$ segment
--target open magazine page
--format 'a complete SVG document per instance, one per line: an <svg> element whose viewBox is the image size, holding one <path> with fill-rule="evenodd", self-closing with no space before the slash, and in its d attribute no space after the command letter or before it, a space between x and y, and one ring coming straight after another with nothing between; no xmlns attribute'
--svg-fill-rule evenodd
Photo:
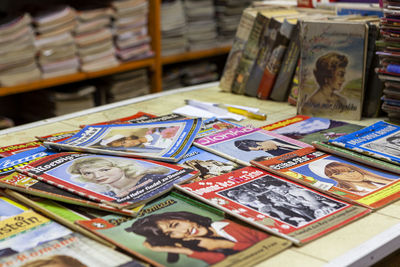
<svg viewBox="0 0 400 267"><path fill-rule="evenodd" d="M271 236L263 232L234 222L226 219L214 209L201 203L174 195L169 195L145 206L138 217L133 219L122 218L115 215L111 215L89 221L82 221L80 224L123 249L156 266L207 266L215 264L219 266L253 266L290 246L290 242L280 238Z"/></svg>
<svg viewBox="0 0 400 267"><path fill-rule="evenodd" d="M89 152L99 154L105 154L130 157L141 157L175 162L182 158L190 147L193 142L196 135L200 129L202 123L202 119L189 119L185 120L147 123L102 125L96 126L87 126L70 138L60 143L44 142L46 148L71 151Z"/></svg>
<svg viewBox="0 0 400 267"><path fill-rule="evenodd" d="M278 235L300 245L315 239L370 212L370 210L343 202L283 178L274 175L253 167L246 167L233 172L199 182L176 186L180 190L222 210L265 231Z"/></svg>
<svg viewBox="0 0 400 267"><path fill-rule="evenodd" d="M198 139L194 143L196 146L229 159L243 165L250 165L249 161L254 160L259 161L280 155L305 147L312 146L305 143L271 132L257 128L247 127L242 127L240 128L232 128L216 134Z"/></svg>
<svg viewBox="0 0 400 267"><path fill-rule="evenodd" d="M339 198L371 208L379 208L387 204L396 200L400 197L400 179L399 175L356 162L340 157L324 153L313 148L305 148L272 159L260 162L251 162L256 166L285 177L299 182Z"/></svg>
<svg viewBox="0 0 400 267"><path fill-rule="evenodd" d="M242 165L234 162L202 149L195 146L192 146L187 153L176 165L186 168L190 168L195 170L199 172L199 176L188 182L198 181L212 177L218 176L232 171L239 168L243 167Z"/></svg>
<svg viewBox="0 0 400 267"><path fill-rule="evenodd" d="M294 139L310 144L314 141L326 141L354 132L365 127L359 125L330 119L326 118L312 117L299 115L280 121L261 127L262 129L274 132L288 137Z"/></svg>
<svg viewBox="0 0 400 267"><path fill-rule="evenodd" d="M42 180L93 200L107 203L118 208L131 208L147 202L156 197L170 190L175 183L182 183L194 178L198 173L191 169L185 169L175 165L142 159L78 153L74 152L64 152L48 156L21 167L17 170L36 179Z"/></svg>
<svg viewBox="0 0 400 267"><path fill-rule="evenodd" d="M38 245L29 249L10 256L0 258L0 266L7 266L11 267L18 266L63 266L86 267L104 267L119 266L140 267L144 265L121 253L77 233L71 233L71 234Z"/></svg>
<svg viewBox="0 0 400 267"><path fill-rule="evenodd" d="M355 132L330 141L332 144L343 147L381 159L389 161L400 165L400 126L388 123L383 121L379 121L365 128Z"/></svg>

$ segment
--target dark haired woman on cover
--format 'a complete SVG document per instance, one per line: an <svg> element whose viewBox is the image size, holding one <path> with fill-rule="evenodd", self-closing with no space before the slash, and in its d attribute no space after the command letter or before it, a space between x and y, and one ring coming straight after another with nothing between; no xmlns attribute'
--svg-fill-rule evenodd
<svg viewBox="0 0 400 267"><path fill-rule="evenodd" d="M172 262L176 262L179 258L179 254L184 254L189 257L194 258L213 264L221 261L228 256L239 252L265 239L269 236L262 232L240 225L228 220L213 221L209 218L189 212L182 211L178 212L167 212L159 214L153 214L138 220L125 230L140 235L145 236L146 240L143 245L150 250L169 253L167 261Z"/></svg>

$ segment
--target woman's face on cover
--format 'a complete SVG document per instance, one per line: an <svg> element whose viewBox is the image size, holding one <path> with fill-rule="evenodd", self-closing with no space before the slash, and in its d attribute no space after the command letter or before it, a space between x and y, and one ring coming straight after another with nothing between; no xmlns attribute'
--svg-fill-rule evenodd
<svg viewBox="0 0 400 267"><path fill-rule="evenodd" d="M120 168L112 166L108 163L105 161L103 165L98 164L94 165L83 166L80 168L80 172L83 177L84 178L89 180L92 182L100 184L111 184L119 180L124 177L124 172Z"/></svg>
<svg viewBox="0 0 400 267"><path fill-rule="evenodd" d="M204 236L208 233L208 229L206 227L198 225L197 223L188 220L172 219L167 220L162 220L157 223L158 226L165 235L171 238L180 239L199 237Z"/></svg>
<svg viewBox="0 0 400 267"><path fill-rule="evenodd" d="M335 91L340 91L342 87L345 80L345 68L343 67L339 67L334 71L333 76L329 83L330 87Z"/></svg>
<svg viewBox="0 0 400 267"><path fill-rule="evenodd" d="M363 181L364 177L365 176L361 173L357 171L350 168L345 168L345 169L340 171L333 174L332 175L333 178L339 180L353 182L358 182Z"/></svg>

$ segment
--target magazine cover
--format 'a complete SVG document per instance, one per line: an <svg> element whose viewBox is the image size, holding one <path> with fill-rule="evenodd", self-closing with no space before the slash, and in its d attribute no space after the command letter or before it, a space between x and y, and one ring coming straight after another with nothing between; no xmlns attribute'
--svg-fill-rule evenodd
<svg viewBox="0 0 400 267"><path fill-rule="evenodd" d="M180 190L226 212L263 230L287 239L298 245L311 241L370 212L368 209L343 202L283 178L271 174L254 167L246 167L227 174L209 179L205 181L176 186Z"/></svg>
<svg viewBox="0 0 400 267"><path fill-rule="evenodd" d="M160 195L170 190L175 183L182 183L192 179L197 176L197 172L191 169L187 169L174 165L161 162L132 158L128 158L103 155L88 154L72 152L64 152L44 157L29 164L18 168L17 170L36 179L42 180L95 201L103 202L118 208L131 208L143 204Z"/></svg>
<svg viewBox="0 0 400 267"><path fill-rule="evenodd" d="M96 153L97 154L105 154L129 157L139 157L176 162L183 157L191 145L202 124L202 119L189 119L185 120L147 123L102 125L85 127L75 135L68 139L58 143L48 142L44 142L45 146L50 149Z"/></svg>
<svg viewBox="0 0 400 267"><path fill-rule="evenodd" d="M326 141L354 132L365 127L362 126L341 121L334 120L326 118L303 116L305 115L299 115L283 120L261 127L262 129L280 134L288 137L294 139L310 144L314 141Z"/></svg>
<svg viewBox="0 0 400 267"><path fill-rule="evenodd" d="M40 137L36 138L40 140L33 141L17 144L1 147L0 148L0 157L8 157L21 152L41 146L43 140L54 142L59 142L68 138L77 133L77 131L67 131Z"/></svg>
<svg viewBox="0 0 400 267"><path fill-rule="evenodd" d="M170 113L162 116L158 116L151 114L143 112L138 112L135 114L130 116L117 119L104 122L102 122L94 124L90 124L91 126L96 125L103 125L118 124L139 123L143 123L169 121L188 119L182 115ZM83 125L82 128L84 127Z"/></svg>
<svg viewBox="0 0 400 267"><path fill-rule="evenodd" d="M69 235L52 240L48 242L39 244L36 246L16 254L3 257L0 258L0 266L4 266L15 267L13 266L34 267L56 266L62 267L66 266L83 267L102 267L119 266L140 267L144 266L130 257L83 236L78 233L71 233Z"/></svg>
<svg viewBox="0 0 400 267"><path fill-rule="evenodd" d="M305 143L271 132L257 128L247 127L242 127L238 128L232 128L216 134L198 139L193 143L197 146L203 149L211 152L243 165L250 165L250 160L254 160L259 161L287 153L304 147L311 146Z"/></svg>
<svg viewBox="0 0 400 267"><path fill-rule="evenodd" d="M347 21L343 22L327 21L302 21L301 26L301 35L300 39L301 47L299 94L297 106L297 114L334 118L337 119L360 120L362 109L364 85L364 73L366 52L367 30L367 25L363 22L353 22Z"/></svg>
<svg viewBox="0 0 400 267"><path fill-rule="evenodd" d="M239 164L217 155L206 151L198 147L192 146L187 153L177 164L179 166L185 168L189 168L198 171L199 175L194 179L188 182L198 181L212 177L218 176L232 171L239 168L244 167Z"/></svg>
<svg viewBox="0 0 400 267"><path fill-rule="evenodd" d="M289 241L282 239L234 222L223 217L220 211L193 200L187 199L174 194L162 198L145 206L138 218L132 219L123 218L112 215L90 221L82 221L81 225L94 232L128 252L156 266L207 266L211 265L226 266L253 266L292 245Z"/></svg>
<svg viewBox="0 0 400 267"><path fill-rule="evenodd" d="M4 196L0 196L0 229L2 229L0 233L0 259L6 256L15 254L37 246L42 243L62 237L72 233L71 231L65 227L11 200Z"/></svg>
<svg viewBox="0 0 400 267"><path fill-rule="evenodd" d="M329 143L349 149L361 153L397 164L400 164L400 126L399 126L382 121L380 121L353 133L341 137L330 141Z"/></svg>
<svg viewBox="0 0 400 267"><path fill-rule="evenodd" d="M242 125L222 119L214 117L206 119L203 122L203 126L196 136L196 139L217 133L223 131L227 129L238 127L243 127Z"/></svg>
<svg viewBox="0 0 400 267"><path fill-rule="evenodd" d="M355 162L336 156L324 153L313 148L305 148L272 159L260 162L253 161L252 164L266 170L293 180L341 199L371 208L379 208L387 204L396 200L400 197L400 190L399 175Z"/></svg>

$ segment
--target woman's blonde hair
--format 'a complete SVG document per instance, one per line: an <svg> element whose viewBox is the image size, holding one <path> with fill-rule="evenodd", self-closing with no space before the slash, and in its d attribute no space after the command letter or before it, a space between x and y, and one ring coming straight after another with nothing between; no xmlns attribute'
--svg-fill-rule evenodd
<svg viewBox="0 0 400 267"><path fill-rule="evenodd" d="M30 261L20 266L23 267L40 267L49 265L54 264L63 264L66 266L82 267L86 267L88 266L82 263L82 262L75 258L67 255L53 255L51 256Z"/></svg>

